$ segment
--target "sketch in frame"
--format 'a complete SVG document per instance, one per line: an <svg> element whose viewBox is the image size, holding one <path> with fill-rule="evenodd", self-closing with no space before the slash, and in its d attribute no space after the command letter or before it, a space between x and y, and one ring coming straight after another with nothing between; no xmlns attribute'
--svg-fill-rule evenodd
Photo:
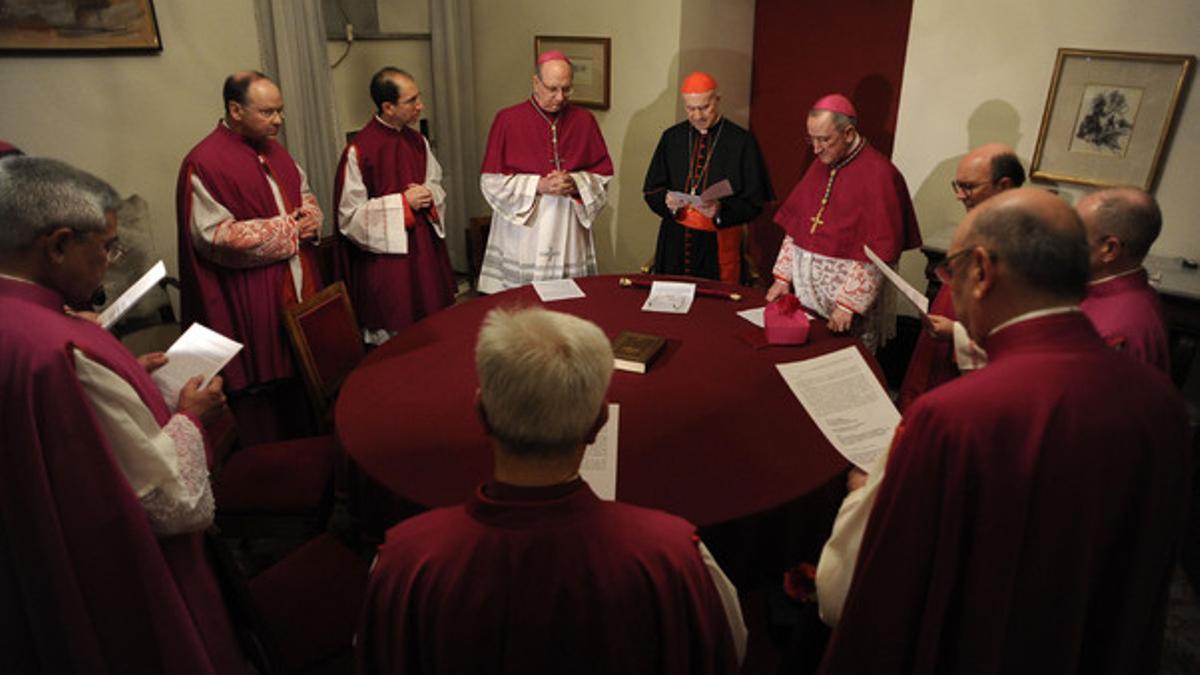
<svg viewBox="0 0 1200 675"><path fill-rule="evenodd" d="M1086 87L1080 103L1079 121L1075 126L1076 130L1070 145L1070 151L1124 157L1126 153L1144 91L1137 87L1124 87L1117 85L1099 85L1093 84Z"/></svg>
<svg viewBox="0 0 1200 675"><path fill-rule="evenodd" d="M1034 180L1075 183L1100 187L1132 185L1151 191L1159 174L1181 98L1195 61L1195 56L1103 51L1059 48L1030 171Z"/></svg>
<svg viewBox="0 0 1200 675"><path fill-rule="evenodd" d="M162 47L152 0L0 0L0 52L39 53L73 52L94 54L107 53L160 52Z"/></svg>

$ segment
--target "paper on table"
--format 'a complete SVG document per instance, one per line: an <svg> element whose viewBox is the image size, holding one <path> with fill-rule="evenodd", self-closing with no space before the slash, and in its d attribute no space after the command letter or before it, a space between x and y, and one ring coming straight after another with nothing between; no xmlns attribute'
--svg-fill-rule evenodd
<svg viewBox="0 0 1200 675"><path fill-rule="evenodd" d="M909 300L914 304L923 316L928 314L929 308L929 300L919 291L906 281L886 263L880 259L874 251L864 244L864 251L868 257L881 271L888 280Z"/></svg>
<svg viewBox="0 0 1200 675"><path fill-rule="evenodd" d="M865 471L879 453L886 450L890 444L896 427L900 420L900 414L857 348L848 347L834 352L802 361L776 365L779 371L794 394L832 445L851 462Z"/></svg>
<svg viewBox="0 0 1200 675"><path fill-rule="evenodd" d="M543 302L587 297L574 280L568 279L537 281L532 282L535 291Z"/></svg>
<svg viewBox="0 0 1200 675"><path fill-rule="evenodd" d="M765 328L765 319L764 314L765 310L765 306L763 307L753 308L737 312L737 315L760 328Z"/></svg>
<svg viewBox="0 0 1200 675"><path fill-rule="evenodd" d="M618 403L608 403L608 420L597 436L595 442L587 447L579 471L581 476L601 499L612 501L616 499L616 482L618 447L619 407Z"/></svg>
<svg viewBox="0 0 1200 675"><path fill-rule="evenodd" d="M698 206L705 202L712 202L733 194L733 189L728 179L724 179L710 186L699 195L692 195L687 193L676 191L669 191L669 193L679 200L693 206Z"/></svg>
<svg viewBox="0 0 1200 675"><path fill-rule="evenodd" d="M167 351L168 363L150 374L173 411L176 407L181 390L188 380L197 375L203 375L205 385L242 349L242 345L198 323L193 323Z"/></svg>
<svg viewBox="0 0 1200 675"><path fill-rule="evenodd" d="M98 320L103 328L108 329L114 324L134 305L161 280L167 275L164 263L160 260L146 272L99 315Z"/></svg>
<svg viewBox="0 0 1200 675"><path fill-rule="evenodd" d="M688 312L694 300L696 288L695 283L678 282L654 281L646 301L642 307L643 311L684 314Z"/></svg>
<svg viewBox="0 0 1200 675"><path fill-rule="evenodd" d="M754 308L740 311L736 314L753 324L761 328L765 328L765 305L764 307ZM810 320L815 320L814 316L806 311L805 316Z"/></svg>

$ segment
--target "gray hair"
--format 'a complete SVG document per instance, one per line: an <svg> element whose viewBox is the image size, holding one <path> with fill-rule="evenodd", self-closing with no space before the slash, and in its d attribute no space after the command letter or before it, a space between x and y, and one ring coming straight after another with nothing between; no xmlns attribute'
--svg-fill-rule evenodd
<svg viewBox="0 0 1200 675"><path fill-rule="evenodd" d="M1130 257L1139 260L1143 259L1161 232L1162 222L1161 210L1152 196L1139 188L1115 188L1096 192L1097 206L1093 212L1096 229L1102 234L1114 236L1122 242Z"/></svg>
<svg viewBox="0 0 1200 675"><path fill-rule="evenodd" d="M1089 252L1085 230L1077 215L1069 208L1063 215L1072 220L1067 227L1055 226L1034 209L1008 203L1004 207L984 209L976 219L969 238L972 244L984 243L1031 289L1064 298L1080 299L1085 295L1089 274Z"/></svg>
<svg viewBox="0 0 1200 675"><path fill-rule="evenodd" d="M534 307L520 310L494 309L486 315L475 350L481 402L493 435L507 452L518 455L552 456L572 450L585 442L600 413L613 372L613 355L609 341L601 329L592 322L570 315Z"/></svg>
<svg viewBox="0 0 1200 675"><path fill-rule="evenodd" d="M38 157L13 156L0 160L0 255L9 255L28 250L38 238L60 227L67 227L76 232L104 231L108 226L105 213L117 210L121 203L118 193L105 181L58 160Z"/></svg>
<svg viewBox="0 0 1200 675"><path fill-rule="evenodd" d="M828 113L832 115L833 122L836 130L841 131L850 126L855 126L857 129L857 118L840 112L817 108L812 108L808 113L809 118L816 117L824 113Z"/></svg>

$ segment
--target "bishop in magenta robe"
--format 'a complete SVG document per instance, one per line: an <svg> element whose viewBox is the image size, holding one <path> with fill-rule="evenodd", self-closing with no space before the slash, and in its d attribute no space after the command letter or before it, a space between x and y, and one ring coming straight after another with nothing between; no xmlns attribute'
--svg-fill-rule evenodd
<svg viewBox="0 0 1200 675"><path fill-rule="evenodd" d="M613 174L613 166L597 122L590 112L567 101L572 88L572 74L566 58L560 55L539 62L539 73L534 75L534 94L527 100L499 111L493 121L481 170L481 192L493 211L488 241L478 283L480 292L493 293L535 281L592 275L597 272L592 226L607 200L607 185Z"/></svg>

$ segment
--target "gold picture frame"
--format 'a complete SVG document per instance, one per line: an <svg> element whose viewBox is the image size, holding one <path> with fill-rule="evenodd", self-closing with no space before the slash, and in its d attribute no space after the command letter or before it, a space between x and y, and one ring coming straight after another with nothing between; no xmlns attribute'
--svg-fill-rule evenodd
<svg viewBox="0 0 1200 675"><path fill-rule="evenodd" d="M574 72L573 86L574 90L570 100L577 105L606 111L610 106L611 62L611 39L607 37L551 36L537 35L534 39L534 58L546 51L555 50L563 52L572 63Z"/></svg>
<svg viewBox="0 0 1200 675"><path fill-rule="evenodd" d="M1103 187L1131 185L1150 191L1156 182L1181 98L1195 61L1192 55L1160 54L1059 48L1030 170L1033 179Z"/></svg>
<svg viewBox="0 0 1200 675"><path fill-rule="evenodd" d="M76 4L65 0L37 3L0 3L0 53L41 54L81 53L86 54L161 52L162 44L152 0L110 0L80 9L75 8Z"/></svg>

